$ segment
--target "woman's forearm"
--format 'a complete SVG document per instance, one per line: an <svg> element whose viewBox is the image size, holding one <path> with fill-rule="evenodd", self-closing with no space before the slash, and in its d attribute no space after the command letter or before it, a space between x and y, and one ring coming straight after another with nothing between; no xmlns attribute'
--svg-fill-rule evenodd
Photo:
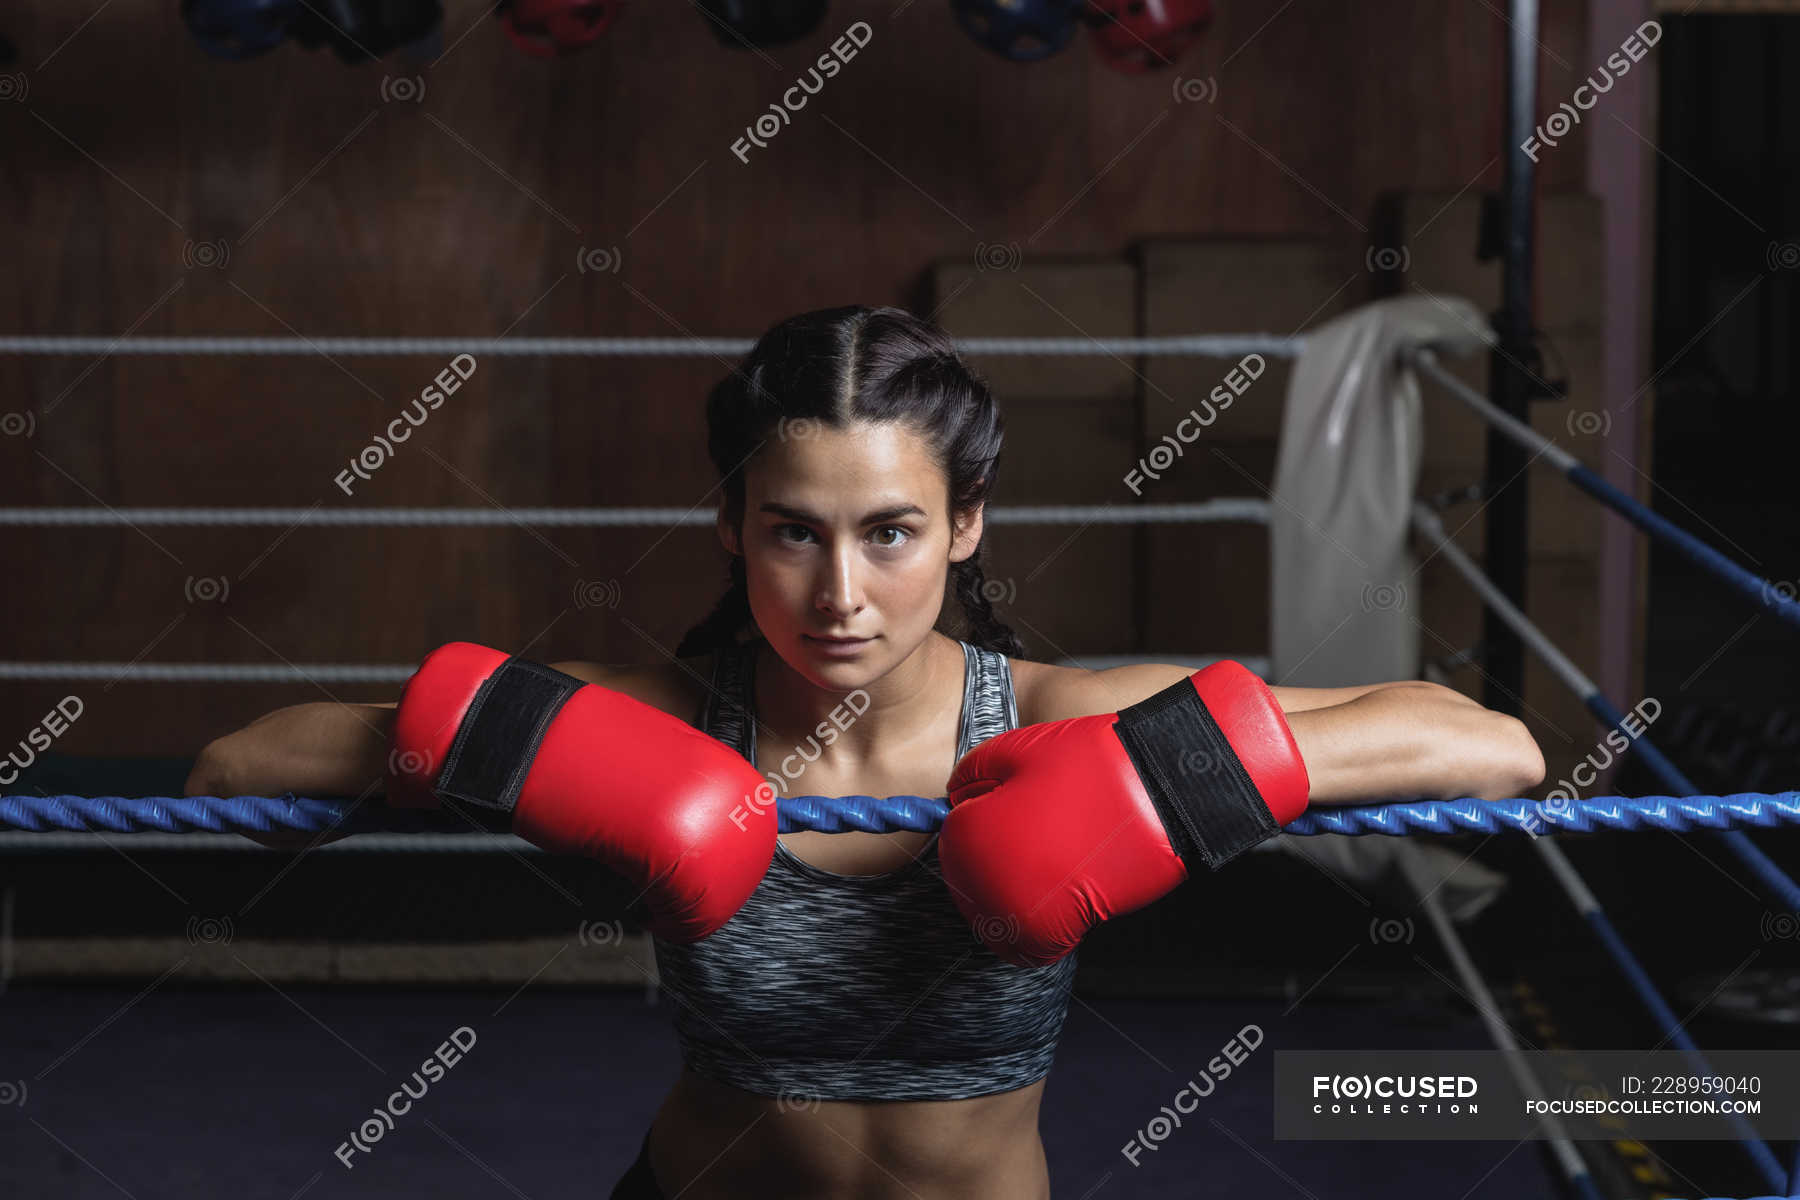
<svg viewBox="0 0 1800 1200"><path fill-rule="evenodd" d="M1486 708L1453 690L1429 683L1373 690L1350 702L1288 715L1289 724L1308 769L1312 805L1355 804L1408 799L1507 798L1519 796L1544 779L1543 755L1521 721Z"/></svg>
<svg viewBox="0 0 1800 1200"><path fill-rule="evenodd" d="M312 795L361 796L379 787L385 777L394 710L391 705L316 702L279 709L207 745L198 757L188 785L188 794L278 795L284 792Z"/></svg>

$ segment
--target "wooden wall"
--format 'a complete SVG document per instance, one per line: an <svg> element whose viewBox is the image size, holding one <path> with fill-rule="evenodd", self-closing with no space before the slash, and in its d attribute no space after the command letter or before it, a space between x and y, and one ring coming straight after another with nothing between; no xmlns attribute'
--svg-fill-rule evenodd
<svg viewBox="0 0 1800 1200"><path fill-rule="evenodd" d="M1085 44L1035 67L999 61L962 38L943 4L840 4L809 43L756 55L723 51L687 5L636 4L604 45L556 64L523 58L477 5L451 0L440 59L350 67L291 46L251 63L215 63L189 43L172 1L121 0L95 11L30 0L12 9L14 103L0 104L5 331L18 333L500 336L754 334L792 311L852 302L927 305L931 265L1004 245L1023 263L1116 257L1149 237L1364 238L1377 195L1392 191L1471 194L1496 185L1503 20L1493 8L1412 0L1231 1L1179 76L1217 84L1213 101L1178 101L1174 76L1119 76L1094 62ZM444 364L431 359L0 356L1 411L31 415L33 433L0 438L0 505L703 505L714 482L700 438L702 397L725 361L482 358L474 377L351 499L332 479ZM709 530L7 529L0 659L403 663L454 637L525 648L538 657L654 662L712 605L725 564ZM0 687L0 745L9 745L63 695L80 694L87 712L56 748L79 754L180 754L270 708L306 699L387 699L392 688L152 685L130 682ZM872 25L871 44L766 148L739 162L730 143L853 18ZM1030 613L1032 650L1132 644L1090 605L1046 596ZM1547 0L1543 25L1545 93L1561 96L1588 67L1583 3ZM1041 464L1011 469L1001 503L1085 498ZM1580 145L1544 157L1546 191L1580 188ZM1117 321L1076 303L1050 313L1074 335ZM617 580L617 607L577 605L583 584ZM422 101L383 100L383 80L422 81ZM617 251L617 271L581 270L591 250ZM1030 444L1050 454L1054 431L1036 430ZM1192 331L1227 330L1210 311Z"/></svg>

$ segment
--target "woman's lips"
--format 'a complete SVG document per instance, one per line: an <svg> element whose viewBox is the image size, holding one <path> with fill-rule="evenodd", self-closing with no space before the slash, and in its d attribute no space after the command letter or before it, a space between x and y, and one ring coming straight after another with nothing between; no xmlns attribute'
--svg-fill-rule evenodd
<svg viewBox="0 0 1800 1200"><path fill-rule="evenodd" d="M829 654L852 654L869 645L874 639L870 638L853 639L847 640L826 638L813 635L803 635L804 638L816 646L823 652Z"/></svg>

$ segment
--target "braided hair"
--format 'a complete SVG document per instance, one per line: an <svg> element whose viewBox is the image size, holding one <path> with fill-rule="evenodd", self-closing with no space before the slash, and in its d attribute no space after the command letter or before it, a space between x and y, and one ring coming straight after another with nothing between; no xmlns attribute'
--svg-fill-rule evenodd
<svg viewBox="0 0 1800 1200"><path fill-rule="evenodd" d="M901 422L920 432L947 481L952 512L961 514L986 501L993 490L1004 434L1004 422L988 387L959 357L949 336L899 308L851 306L814 311L792 317L767 330L736 370L712 388L707 404L708 452L722 479L726 518L741 530L745 503L744 466L760 444L792 422L809 422L838 430L856 421ZM949 564L949 590L964 617L960 638L985 649L1024 659L1024 643L996 613L982 566L985 536L966 559ZM734 643L752 620L744 558L732 555L727 588L710 614L688 631L677 648L677 658L704 655Z"/></svg>

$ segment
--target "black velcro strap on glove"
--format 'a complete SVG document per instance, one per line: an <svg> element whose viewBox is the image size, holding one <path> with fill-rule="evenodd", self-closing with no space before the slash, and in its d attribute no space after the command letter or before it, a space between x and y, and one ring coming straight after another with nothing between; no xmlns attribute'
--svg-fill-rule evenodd
<svg viewBox="0 0 1800 1200"><path fill-rule="evenodd" d="M434 790L441 800L461 802L510 817L524 781L549 724L583 681L534 661L511 657L482 682L460 725Z"/></svg>
<svg viewBox="0 0 1800 1200"><path fill-rule="evenodd" d="M1163 823L1172 847L1192 873L1197 861L1213 871L1281 830L1222 730L1199 697L1190 678L1184 680L1120 712L1114 728Z"/></svg>

